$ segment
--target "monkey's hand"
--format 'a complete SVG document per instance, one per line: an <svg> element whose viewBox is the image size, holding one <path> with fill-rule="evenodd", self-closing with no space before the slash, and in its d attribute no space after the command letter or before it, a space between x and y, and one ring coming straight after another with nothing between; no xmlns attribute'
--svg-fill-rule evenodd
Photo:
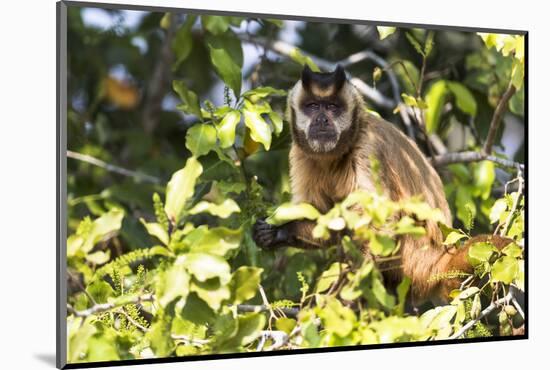
<svg viewBox="0 0 550 370"><path fill-rule="evenodd" d="M255 242L260 248L269 250L286 245L292 242L288 228L284 226L275 226L268 223L263 219L258 219L253 228L253 238Z"/></svg>

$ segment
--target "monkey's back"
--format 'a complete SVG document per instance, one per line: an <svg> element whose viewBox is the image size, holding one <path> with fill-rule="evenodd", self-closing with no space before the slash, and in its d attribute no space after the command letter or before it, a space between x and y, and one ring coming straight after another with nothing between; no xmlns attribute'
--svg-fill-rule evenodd
<svg viewBox="0 0 550 370"><path fill-rule="evenodd" d="M414 142L407 137L390 123L367 113L363 117L361 128L362 132L359 136L356 149L361 153L360 158L374 154L380 163L380 179L383 187L389 197L394 200L402 200L415 196L419 196L433 208L441 209L447 224L451 225L451 215L440 177ZM399 265L393 269L389 269L385 275L398 283L404 274L412 279L412 300L420 302L428 298L437 300L441 299L443 286L431 278L435 274L441 273L447 270L452 257L446 250L442 244L443 240L441 231L435 222L427 221L425 225L426 235L420 238L414 238L410 236L404 236L400 239L401 244ZM464 269L470 268L462 257L454 261L457 268Z"/></svg>
<svg viewBox="0 0 550 370"><path fill-rule="evenodd" d="M374 155L380 163L380 177L384 189L392 200L400 200L419 195L429 205L442 211L446 221L450 226L451 216L440 177L414 142L406 136L392 124L369 113L365 113L361 127L362 131L359 135L355 150L359 153L359 158L369 161L368 156Z"/></svg>

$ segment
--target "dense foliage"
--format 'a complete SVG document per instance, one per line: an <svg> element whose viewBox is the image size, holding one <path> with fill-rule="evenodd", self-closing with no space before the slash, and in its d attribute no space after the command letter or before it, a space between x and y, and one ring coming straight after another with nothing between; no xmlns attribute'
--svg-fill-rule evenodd
<svg viewBox="0 0 550 370"><path fill-rule="evenodd" d="M280 35L294 23L252 18L145 13L133 27L124 24L124 14L118 11L105 12L115 23L104 30L86 24L82 9L69 10L68 205L68 362L81 362L430 340L519 334L523 329L524 253L523 138L511 137L517 150L507 156L495 143L504 142L507 127L523 126L523 36L317 23L300 24L296 45L287 45ZM405 278L393 292L385 288L381 265L398 260L399 244L395 242L397 235L424 235L423 220L440 221L441 213L415 198L397 203L378 193L355 192L324 215L308 204L290 204L288 172L289 128L283 117L285 92L297 79L304 63L316 71L336 65L326 60L341 61L355 81L359 78L370 111L379 114L407 132L439 169L455 220L453 229L442 225L446 245L460 245L479 233L496 233L514 240L501 251L489 242L475 243L467 254L476 274L453 272L430 279L465 278L460 290L452 292L449 305L412 307L406 300L411 281ZM316 221L315 237L327 238L330 231L353 230L354 239L344 235L336 245L318 250L283 249L276 251L261 251L251 239L251 227L258 218L267 216L272 225L305 218ZM367 240L377 263L363 257L358 242ZM259 56L244 69L245 59L255 49ZM366 57L348 58L356 51L368 50ZM463 152L471 157L457 157L448 152Z"/></svg>

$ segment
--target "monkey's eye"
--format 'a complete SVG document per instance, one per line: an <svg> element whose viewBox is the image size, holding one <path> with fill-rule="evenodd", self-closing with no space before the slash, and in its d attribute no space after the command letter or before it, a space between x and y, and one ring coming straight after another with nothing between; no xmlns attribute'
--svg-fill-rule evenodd
<svg viewBox="0 0 550 370"><path fill-rule="evenodd" d="M327 103L327 109L331 111L335 111L339 109L339 106L338 105L333 103L329 103L328 105Z"/></svg>
<svg viewBox="0 0 550 370"><path fill-rule="evenodd" d="M318 110L319 108L319 104L313 102L311 103L306 104L306 108L310 110Z"/></svg>

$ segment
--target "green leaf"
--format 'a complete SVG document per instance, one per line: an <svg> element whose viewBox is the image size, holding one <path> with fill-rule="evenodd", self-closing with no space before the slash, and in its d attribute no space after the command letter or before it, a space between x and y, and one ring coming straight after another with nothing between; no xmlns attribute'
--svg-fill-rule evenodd
<svg viewBox="0 0 550 370"><path fill-rule="evenodd" d="M511 243L506 246L506 247L502 249L502 253L506 255L511 257L518 258L522 257L523 253L523 249L519 247L516 243Z"/></svg>
<svg viewBox="0 0 550 370"><path fill-rule="evenodd" d="M262 19L264 20L278 27L278 28L282 28L284 24L283 20L279 19L269 19L265 18L267 19Z"/></svg>
<svg viewBox="0 0 550 370"><path fill-rule="evenodd" d="M476 214L476 207L472 197L471 187L463 186L459 186L457 190L455 201L455 205L457 209L457 217L461 220L464 225L466 229L470 230L472 228L473 224Z"/></svg>
<svg viewBox="0 0 550 370"><path fill-rule="evenodd" d="M505 199L498 199L494 204L491 209L489 217L491 223L495 223L499 221L502 215L507 209L507 203Z"/></svg>
<svg viewBox="0 0 550 370"><path fill-rule="evenodd" d="M176 225L177 225L188 200L193 196L196 181L202 172L202 166L195 157L189 157L184 168L174 173L167 186L166 195L165 211L169 219Z"/></svg>
<svg viewBox="0 0 550 370"><path fill-rule="evenodd" d="M282 318L278 318L275 322L275 327L279 330L285 332L287 335L291 333L294 328L295 328L297 323L294 319L286 317L280 317Z"/></svg>
<svg viewBox="0 0 550 370"><path fill-rule="evenodd" d="M105 239L114 233L120 230L124 213L121 209L114 208L93 221L89 227L88 231L83 236L84 238L79 240L74 237L69 241L76 242L75 245L68 245L68 254L69 256L75 253L79 249L86 253L92 250L97 243Z"/></svg>
<svg viewBox="0 0 550 370"><path fill-rule="evenodd" d="M337 281L340 275L341 270L345 268L347 265L339 262L335 262L330 265L329 269L325 270L317 280L317 284L315 290L316 293L323 293L331 287L333 283Z"/></svg>
<svg viewBox="0 0 550 370"><path fill-rule="evenodd" d="M236 127L240 121L241 117L241 113L236 110L232 110L228 112L217 126L217 132L220 143L221 148L227 148L233 145L235 141L235 131Z"/></svg>
<svg viewBox="0 0 550 370"><path fill-rule="evenodd" d="M226 199L220 204L216 204L205 201L202 201L197 204L188 212L193 215L200 213L206 212L210 214L224 219L230 216L231 214L241 212L239 207L234 200L230 199Z"/></svg>
<svg viewBox="0 0 550 370"><path fill-rule="evenodd" d="M519 273L519 266L518 261L515 257L507 256L503 256L496 261L493 265L491 271L492 282L502 282L506 284L509 284L517 278Z"/></svg>
<svg viewBox="0 0 550 370"><path fill-rule="evenodd" d="M150 235L154 236L161 241L164 245L168 245L169 243L169 236L167 231L158 223L148 223L142 218L140 218L140 222L144 225L147 231Z"/></svg>
<svg viewBox="0 0 550 370"><path fill-rule="evenodd" d="M162 315L159 320L153 323L150 328L146 335L150 342L151 348L157 357L161 358L166 357L171 355L175 348L175 344L171 337L171 325L170 321L166 315Z"/></svg>
<svg viewBox="0 0 550 370"><path fill-rule="evenodd" d="M101 265L107 263L110 259L110 250L106 250L108 251L97 251L93 253L89 254L86 255L86 261L87 261L96 265Z"/></svg>
<svg viewBox="0 0 550 370"><path fill-rule="evenodd" d="M403 87L403 90L410 95L416 94L416 88L418 85L419 77L420 73L418 69L411 61L407 60L401 60L401 62L395 66L394 70L398 77Z"/></svg>
<svg viewBox="0 0 550 370"><path fill-rule="evenodd" d="M159 273L156 278L156 297L162 307L165 307L177 298L180 298L185 300L189 292L189 276L183 265L174 264L165 271Z"/></svg>
<svg viewBox="0 0 550 370"><path fill-rule="evenodd" d="M187 270L191 274L200 282L205 282L210 279L219 278L219 281L224 285L228 283L231 278L230 267L226 260L219 256L203 253L190 253L179 257L176 262L177 264L181 263Z"/></svg>
<svg viewBox="0 0 550 370"><path fill-rule="evenodd" d="M178 95L182 102L176 108L186 113L193 114L202 119L202 115L198 97L193 91L189 90L183 81L174 80L173 83L173 89Z"/></svg>
<svg viewBox="0 0 550 370"><path fill-rule="evenodd" d="M89 317L85 320L82 318L75 318L72 322L68 320L67 323L68 334L67 349L68 352L67 359L70 363L81 361L87 352L90 339L97 331L96 327L90 322L96 318Z"/></svg>
<svg viewBox="0 0 550 370"><path fill-rule="evenodd" d="M208 38L207 40L211 61L219 77L233 90L234 94L238 97L240 94L242 79L241 69L242 65L242 49L239 42L238 50L232 46L234 44L226 44L222 41L227 38L221 39ZM238 58L240 54L240 61Z"/></svg>
<svg viewBox="0 0 550 370"><path fill-rule="evenodd" d="M110 284L102 280L96 280L91 283L86 289L89 295L93 298L96 303L106 303L110 297L112 297L116 294Z"/></svg>
<svg viewBox="0 0 550 370"><path fill-rule="evenodd" d="M393 309L395 305L395 297L387 292L385 287L380 278L373 278L372 285L372 291L375 297L380 304L387 309Z"/></svg>
<svg viewBox="0 0 550 370"><path fill-rule="evenodd" d="M452 245L456 244L459 240L466 238L467 238L467 235L463 233L455 231L451 231L447 236L444 242L442 243L445 245Z"/></svg>
<svg viewBox="0 0 550 370"><path fill-rule="evenodd" d="M320 72L320 71L319 67L315 64L311 58L311 57L304 55L298 48L294 48L290 53L289 55L292 60L298 63L303 66L308 65L309 68L314 72Z"/></svg>
<svg viewBox="0 0 550 370"><path fill-rule="evenodd" d="M406 302L406 298L410 288L411 284L411 280L409 277L405 276L399 285L398 284L397 291L398 303L396 307L396 311L395 311L397 315L403 315L405 308Z"/></svg>
<svg viewBox="0 0 550 370"><path fill-rule="evenodd" d="M476 294L481 290L477 287L469 287L463 291L458 295L458 299L463 300L467 299L471 297L475 294Z"/></svg>
<svg viewBox="0 0 550 370"><path fill-rule="evenodd" d="M96 334L90 338L88 344L88 348L87 361L93 362L102 361L116 361L121 359L118 353L116 344L113 337L105 335L100 335Z"/></svg>
<svg viewBox="0 0 550 370"><path fill-rule="evenodd" d="M401 95L403 99L405 104L412 107L417 107L421 109L425 109L427 108L427 104L422 100L424 99L414 97L405 93L402 93Z"/></svg>
<svg viewBox="0 0 550 370"><path fill-rule="evenodd" d="M433 48L434 42L434 38L435 34L434 31L428 31L424 47L424 52L426 57L428 57L430 54Z"/></svg>
<svg viewBox="0 0 550 370"><path fill-rule="evenodd" d="M355 315L351 309L342 305L340 301L331 296L325 296L326 304L322 309L318 308L318 315L321 319L324 327L327 332L334 333L343 338L350 334L357 320Z"/></svg>
<svg viewBox="0 0 550 370"><path fill-rule="evenodd" d="M229 27L230 23L229 17L223 16L209 16L203 15L201 17L201 21L204 28L211 33L215 35L221 34L227 31Z"/></svg>
<svg viewBox="0 0 550 370"><path fill-rule="evenodd" d="M240 229L233 230L223 227L218 227L210 229L205 225L201 225L186 236L184 242L189 245L191 252L212 254L222 257L226 255L230 251L238 248L241 240L242 234Z"/></svg>
<svg viewBox="0 0 550 370"><path fill-rule="evenodd" d="M271 131L269 126L262 117L260 113L259 114L252 105L243 109L245 125L249 128L250 132L250 137L256 142L263 144L265 150L269 150L271 143L272 138Z"/></svg>
<svg viewBox="0 0 550 370"><path fill-rule="evenodd" d="M488 199L491 193L493 183L495 179L495 164L491 161L482 161L474 165L474 185L476 189L475 194L480 196L483 200Z"/></svg>
<svg viewBox="0 0 550 370"><path fill-rule="evenodd" d="M232 293L231 296L231 300L233 304L240 304L252 298L256 295L260 282L260 278L263 270L264 269L246 266L240 266L233 274L229 286Z"/></svg>
<svg viewBox="0 0 550 370"><path fill-rule="evenodd" d="M421 226L416 226L414 219L408 216L405 216L400 219L396 225L396 229L395 232L397 235L401 235L405 234L413 236L422 236L426 234L425 228Z"/></svg>
<svg viewBox="0 0 550 370"><path fill-rule="evenodd" d="M159 24L161 28L166 30L169 29L171 22L171 13L165 13L161 19L161 20Z"/></svg>
<svg viewBox="0 0 550 370"><path fill-rule="evenodd" d="M205 325L209 326L215 321L218 316L204 300L200 299L196 293L191 292L188 296L182 311L181 312L181 316L197 325Z"/></svg>
<svg viewBox="0 0 550 370"><path fill-rule="evenodd" d="M512 79L511 81L516 90L520 90L522 88L524 79L524 64L516 59L514 59L512 70Z"/></svg>
<svg viewBox="0 0 550 370"><path fill-rule="evenodd" d="M172 42L172 50L174 51L175 59L176 60L172 68L175 72L181 63L187 59L191 52L193 47L193 39L191 29L196 20L196 16L188 15L185 21L182 25L176 32L174 38ZM167 14L168 18L171 15Z"/></svg>
<svg viewBox="0 0 550 370"><path fill-rule="evenodd" d="M476 266L482 263L489 261L493 254L493 253L497 251L495 247L491 244L484 242L478 242L470 246L468 253L468 259L473 266Z"/></svg>
<svg viewBox="0 0 550 370"><path fill-rule="evenodd" d="M278 89L268 86L261 86L263 87L258 87L247 91L243 93L243 97L247 98L249 100L253 103L255 103L260 100L272 95L279 96L285 96L287 91Z"/></svg>
<svg viewBox="0 0 550 370"><path fill-rule="evenodd" d="M439 80L431 85L428 90L425 96L425 101L427 105L426 114L426 129L428 133L433 133L437 132L439 126L442 109L445 103L448 92L446 84L444 80Z"/></svg>
<svg viewBox="0 0 550 370"><path fill-rule="evenodd" d="M509 108L511 112L522 117L524 116L525 111L524 104L525 106L524 88L521 88L513 95L509 102Z"/></svg>
<svg viewBox="0 0 550 370"><path fill-rule="evenodd" d="M475 117L477 113L477 104L475 99L472 93L463 84L456 82L452 81L448 81L447 86L454 96L457 107L465 113L471 115L469 116Z"/></svg>
<svg viewBox="0 0 550 370"><path fill-rule="evenodd" d="M391 238L387 236L383 235L375 234L373 233L369 239L370 244L369 245L369 249L374 255L379 256L387 256L391 254L394 250L396 246L395 241Z"/></svg>
<svg viewBox="0 0 550 370"><path fill-rule="evenodd" d="M282 131L283 129L283 120L280 114L274 111L269 111L268 115L273 125L275 134L278 136Z"/></svg>
<svg viewBox="0 0 550 370"><path fill-rule="evenodd" d="M289 203L283 203L278 207L272 215L268 217L266 221L270 224L275 225L281 225L289 222L290 221L301 219L316 220L321 214L311 205L307 203L301 203L297 204Z"/></svg>
<svg viewBox="0 0 550 370"><path fill-rule="evenodd" d="M220 309L222 302L230 298L231 294L229 287L220 283L219 279L211 279L204 282L196 281L192 281L190 289L197 294L200 299L207 303L209 307L216 311Z"/></svg>
<svg viewBox="0 0 550 370"><path fill-rule="evenodd" d="M235 336L231 339L230 344L227 345L230 347L238 347L245 346L251 343L255 340L260 336L260 331L264 328L266 321L265 316L260 313L249 313L238 317L238 330Z"/></svg>
<svg viewBox="0 0 550 370"><path fill-rule="evenodd" d="M407 39L409 42L420 55L425 56L425 53L421 45L420 44L414 37L411 33L407 32L405 34Z"/></svg>
<svg viewBox="0 0 550 370"><path fill-rule="evenodd" d="M394 33L396 31L396 27L389 27L381 26L377 26L377 28L379 35L380 40L383 40Z"/></svg>
<svg viewBox="0 0 550 370"><path fill-rule="evenodd" d="M196 124L187 130L186 137L186 146L196 158L206 154L212 150L216 148L216 130L213 126L206 124Z"/></svg>

